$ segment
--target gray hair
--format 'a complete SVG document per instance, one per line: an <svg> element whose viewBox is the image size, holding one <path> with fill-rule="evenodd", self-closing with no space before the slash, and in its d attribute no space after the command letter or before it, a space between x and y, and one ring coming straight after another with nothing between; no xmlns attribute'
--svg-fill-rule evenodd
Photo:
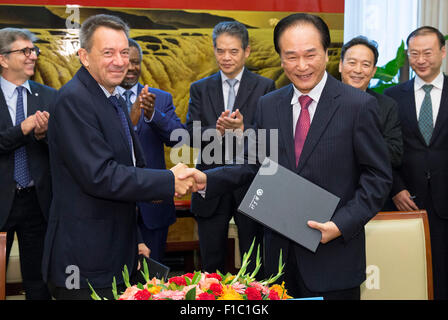
<svg viewBox="0 0 448 320"><path fill-rule="evenodd" d="M242 43L242 47L245 51L249 44L249 37L247 29L243 24L237 21L225 21L219 23L214 27L212 35L213 44L216 49L216 39L221 35L225 33L240 39Z"/></svg>
<svg viewBox="0 0 448 320"><path fill-rule="evenodd" d="M130 38L128 40L129 47L134 47L138 50L140 62L142 61L143 57L143 55L141 47L134 39Z"/></svg>
<svg viewBox="0 0 448 320"><path fill-rule="evenodd" d="M14 28L8 27L9 28L4 28L0 30L0 55L11 50L11 44L20 39L23 40L28 40L32 42L37 40L36 36L31 32L29 30L25 29ZM0 73L2 72L2 68L0 65Z"/></svg>
<svg viewBox="0 0 448 320"><path fill-rule="evenodd" d="M0 30L0 54L2 54L11 50L11 44L17 40L21 39L22 40L28 40L32 42L36 41L37 39L35 35L33 33L26 29L13 28L7 27L9 28L4 28Z"/></svg>
<svg viewBox="0 0 448 320"><path fill-rule="evenodd" d="M89 53L92 47L92 43L91 39L93 35L97 28L101 27L105 27L110 28L116 30L121 30L125 33L127 38L129 35L129 26L120 18L116 16L103 14L99 14L90 17L84 21L81 27L79 35L80 43L80 47L86 49Z"/></svg>

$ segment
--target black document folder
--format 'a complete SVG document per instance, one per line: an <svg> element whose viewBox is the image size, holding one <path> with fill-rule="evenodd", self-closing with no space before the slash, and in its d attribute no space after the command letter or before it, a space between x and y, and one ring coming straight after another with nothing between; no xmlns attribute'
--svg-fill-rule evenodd
<svg viewBox="0 0 448 320"><path fill-rule="evenodd" d="M340 199L336 196L271 160L266 158L241 203L238 210L315 253L321 239L321 231L308 227L307 222L313 220L322 223L330 220L338 204Z"/></svg>

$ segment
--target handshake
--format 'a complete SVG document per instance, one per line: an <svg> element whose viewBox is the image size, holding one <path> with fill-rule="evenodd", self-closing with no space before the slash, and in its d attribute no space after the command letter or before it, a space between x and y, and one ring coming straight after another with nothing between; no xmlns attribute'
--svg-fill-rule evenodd
<svg viewBox="0 0 448 320"><path fill-rule="evenodd" d="M173 172L175 179L175 196L179 198L184 196L190 193L200 191L205 189L206 185L207 178L206 174L194 168L190 168L186 165L182 163L178 163L178 164L169 170Z"/></svg>

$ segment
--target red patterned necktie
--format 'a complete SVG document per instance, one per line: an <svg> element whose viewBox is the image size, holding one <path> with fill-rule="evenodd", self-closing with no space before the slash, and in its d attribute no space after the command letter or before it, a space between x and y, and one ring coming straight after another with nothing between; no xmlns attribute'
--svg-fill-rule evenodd
<svg viewBox="0 0 448 320"><path fill-rule="evenodd" d="M306 137L310 127L310 116L308 108L312 101L314 101L310 97L306 95L301 95L298 100L301 106L301 111L296 125L294 141L295 146L296 168L298 165L300 157Z"/></svg>

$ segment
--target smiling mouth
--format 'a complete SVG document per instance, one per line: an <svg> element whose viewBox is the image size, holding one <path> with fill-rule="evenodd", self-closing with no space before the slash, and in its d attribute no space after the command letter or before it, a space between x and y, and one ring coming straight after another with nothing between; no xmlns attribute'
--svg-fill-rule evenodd
<svg viewBox="0 0 448 320"><path fill-rule="evenodd" d="M303 75L296 75L296 76L299 80L306 81L310 79L311 79L311 78L313 74L314 73L309 73L311 74Z"/></svg>

